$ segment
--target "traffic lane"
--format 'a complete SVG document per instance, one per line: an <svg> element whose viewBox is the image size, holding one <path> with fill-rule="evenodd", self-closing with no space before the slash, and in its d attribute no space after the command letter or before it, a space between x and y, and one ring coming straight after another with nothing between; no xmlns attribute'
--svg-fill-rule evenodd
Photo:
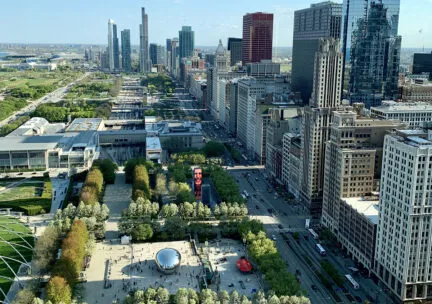
<svg viewBox="0 0 432 304"><path fill-rule="evenodd" d="M352 295L361 297L363 301L370 297L375 298L377 292L379 288L371 279L366 279L361 277L361 275L353 275L353 278L360 284L360 289L356 290L348 283L344 284ZM348 261L341 261L334 255L333 251L327 250L327 255L325 258L334 265L341 275L352 274L350 270L346 267L354 266L351 259ZM312 251L314 250L317 243L317 241L310 237L308 241L304 240L303 243Z"/></svg>
<svg viewBox="0 0 432 304"><path fill-rule="evenodd" d="M328 303L332 301L332 297L321 283L316 277L312 270L298 255L293 248L292 248L279 236L276 242L277 247L281 255L284 260L288 261L288 267L291 273L295 274L298 269L300 272L298 276L300 280L302 288L307 291L307 295L313 304L316 303ZM318 290L312 290L312 285L316 286Z"/></svg>

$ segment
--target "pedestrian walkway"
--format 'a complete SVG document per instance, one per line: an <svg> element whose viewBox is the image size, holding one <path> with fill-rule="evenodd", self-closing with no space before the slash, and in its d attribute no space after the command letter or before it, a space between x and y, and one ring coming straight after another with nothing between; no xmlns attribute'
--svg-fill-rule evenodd
<svg viewBox="0 0 432 304"><path fill-rule="evenodd" d="M107 185L104 196L103 201L107 206L110 210L110 217L106 225L106 239L113 239L118 238L118 222L121 216L122 211L128 207L130 202L132 191L132 185L126 184L125 180L125 176L124 172L116 172L116 178L115 183L111 185Z"/></svg>

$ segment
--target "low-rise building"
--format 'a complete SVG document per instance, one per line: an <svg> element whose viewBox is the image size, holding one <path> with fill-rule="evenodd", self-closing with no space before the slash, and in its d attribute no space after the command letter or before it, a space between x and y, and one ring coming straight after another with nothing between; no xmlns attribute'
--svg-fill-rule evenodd
<svg viewBox="0 0 432 304"><path fill-rule="evenodd" d="M146 158L151 161L158 164L162 163L162 149L160 139L157 137L147 137L146 140Z"/></svg>
<svg viewBox="0 0 432 304"><path fill-rule="evenodd" d="M339 231L338 240L347 251L348 253L354 261L363 267L369 270L369 274L373 268L374 262L376 235L378 221L379 203L378 196L364 196L360 197L341 198L340 207L341 215L339 221Z"/></svg>
<svg viewBox="0 0 432 304"><path fill-rule="evenodd" d="M387 120L399 120L403 122L408 124L408 126L414 128L419 127L423 127L424 123L432 121L432 104L420 102L414 103L399 103L392 101L383 101L383 105L376 107L371 107L370 110L371 116Z"/></svg>
<svg viewBox="0 0 432 304"><path fill-rule="evenodd" d="M432 103L432 82L422 79L410 79L405 83L401 86L399 88L401 100L404 102L425 102Z"/></svg>

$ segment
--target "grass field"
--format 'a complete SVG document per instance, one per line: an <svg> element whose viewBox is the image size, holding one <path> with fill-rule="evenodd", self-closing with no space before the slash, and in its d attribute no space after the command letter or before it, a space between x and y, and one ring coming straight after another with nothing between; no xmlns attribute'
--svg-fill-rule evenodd
<svg viewBox="0 0 432 304"><path fill-rule="evenodd" d="M42 193L43 189L43 181L39 182L27 181L22 184L21 184L16 187L2 193L0 193L0 202L5 201L10 201L20 199L24 199L36 197L40 197Z"/></svg>
<svg viewBox="0 0 432 304"><path fill-rule="evenodd" d="M13 72L0 72L0 91L6 89L8 90L25 86L53 85L61 86L67 83L65 82L71 82L75 78L79 77L80 72L70 71L49 71L17 71Z"/></svg>
<svg viewBox="0 0 432 304"><path fill-rule="evenodd" d="M24 262L31 262L32 252L29 248L29 244L32 248L34 245L34 238L29 228L17 219L0 215L0 254L4 260L0 259L0 282L0 287L6 294L13 282L2 277L14 278L13 272L8 267L6 263L7 262L14 272L18 271L21 263L10 260L10 258ZM14 248L13 246L4 242L6 241L15 245ZM4 296L0 293L0 299L3 300ZM5 231L7 230L12 230L13 232ZM21 253L19 254L15 251L17 250Z"/></svg>

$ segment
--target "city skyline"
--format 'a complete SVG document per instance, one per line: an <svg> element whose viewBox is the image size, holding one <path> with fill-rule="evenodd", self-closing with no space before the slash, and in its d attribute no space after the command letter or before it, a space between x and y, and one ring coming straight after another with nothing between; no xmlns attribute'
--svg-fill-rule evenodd
<svg viewBox="0 0 432 304"><path fill-rule="evenodd" d="M273 46L278 47L292 46L292 38L294 14L295 10L306 8L313 3L318 3L322 1L293 1L273 0L263 3L257 0L248 1L247 9L242 1L235 2L221 1L203 6L197 5L198 1L188 0L139 1L135 3L116 3L112 0L105 1L103 6L99 0L88 4L82 0L59 4L53 0L44 0L36 6L28 0L17 3L7 3L2 6L7 11L20 11L20 14L8 14L1 19L4 26L0 27L1 43L35 43L106 44L106 21L109 17L115 20L119 30L131 29L131 42L134 46L139 44L138 26L141 22L140 7L144 6L149 14L149 36L152 43L164 44L166 38L175 37L182 25L190 25L196 33L195 44L203 46L216 46L219 39L226 41L228 37L242 37L242 15L259 11L274 14L274 35ZM427 13L432 10L432 0L419 0L414 3L406 1L401 1L399 33L403 38L401 47L408 48L432 47L432 34L432 30L428 25ZM38 16L37 23L34 16Z"/></svg>

